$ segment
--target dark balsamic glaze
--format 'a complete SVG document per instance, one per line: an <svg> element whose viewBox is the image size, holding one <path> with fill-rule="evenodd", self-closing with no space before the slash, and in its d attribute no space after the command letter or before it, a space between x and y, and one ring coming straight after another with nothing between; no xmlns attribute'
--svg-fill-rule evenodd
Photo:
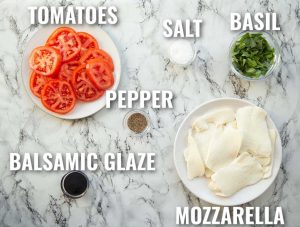
<svg viewBox="0 0 300 227"><path fill-rule="evenodd" d="M81 197L85 192L87 189L88 185L88 181L86 175L79 171L73 171L64 176L62 183L63 184L62 186L66 193L65 194L75 198L77 197Z"/></svg>

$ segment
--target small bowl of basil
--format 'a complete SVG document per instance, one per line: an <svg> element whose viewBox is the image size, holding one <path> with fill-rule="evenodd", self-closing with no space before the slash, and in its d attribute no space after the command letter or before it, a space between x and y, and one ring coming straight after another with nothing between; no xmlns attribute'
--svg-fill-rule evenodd
<svg viewBox="0 0 300 227"><path fill-rule="evenodd" d="M251 31L247 31L239 34L233 41L230 47L230 54L231 68L234 73L238 76L244 79L251 80L262 80L267 78L276 72L279 68L281 61L281 56L279 47L276 41L270 34L266 32Z"/></svg>

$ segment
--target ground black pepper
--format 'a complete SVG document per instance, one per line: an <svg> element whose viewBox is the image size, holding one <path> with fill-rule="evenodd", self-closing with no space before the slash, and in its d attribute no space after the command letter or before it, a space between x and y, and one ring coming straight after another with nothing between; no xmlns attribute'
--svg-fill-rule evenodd
<svg viewBox="0 0 300 227"><path fill-rule="evenodd" d="M148 124L147 119L143 114L139 113L132 113L134 114L130 115L127 121L128 128L134 132L136 133L140 133L144 131L146 128Z"/></svg>

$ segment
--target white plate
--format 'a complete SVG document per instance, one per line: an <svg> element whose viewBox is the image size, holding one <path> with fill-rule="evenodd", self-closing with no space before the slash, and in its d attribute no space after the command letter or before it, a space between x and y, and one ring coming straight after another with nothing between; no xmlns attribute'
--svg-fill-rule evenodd
<svg viewBox="0 0 300 227"><path fill-rule="evenodd" d="M40 99L33 95L30 89L29 83L31 70L29 66L28 60L31 52L35 47L44 45L46 41L52 32L57 28L62 26L45 26L38 30L29 41L23 55L22 66L22 78L27 92L35 104L44 111L50 114L59 118L66 119L78 119L86 117L91 115L95 113L101 109L105 106L105 94L100 98L94 101L90 102L83 102L77 101L75 106L73 110L66 114L57 114L48 110L44 107L40 101ZM96 26L81 26L66 26L72 28L78 31L83 31L88 33L94 36L97 40L100 46L104 50L109 53L113 60L115 69L114 74L115 83L111 89L116 90L120 81L121 65L119 53L117 48L113 41L107 33L100 28Z"/></svg>
<svg viewBox="0 0 300 227"><path fill-rule="evenodd" d="M206 113L221 108L228 107L236 111L238 108L251 105L255 106L251 103L243 100L231 98L222 98L220 99L216 99L205 103L199 106L190 113L184 120L179 128L175 139L174 148L174 161L179 176L186 187L196 196L210 203L223 206L232 206L246 203L258 197L270 186L277 176L281 164L282 154L282 149L280 137L275 125L271 119L267 116L267 121L269 129L275 129L277 135L276 140L274 155L272 174L270 178L264 179L253 185L244 188L230 197L225 198L215 195L208 187L208 180L204 177L188 180L187 175L186 163L183 154L183 152L187 145L187 140L188 130L196 118Z"/></svg>

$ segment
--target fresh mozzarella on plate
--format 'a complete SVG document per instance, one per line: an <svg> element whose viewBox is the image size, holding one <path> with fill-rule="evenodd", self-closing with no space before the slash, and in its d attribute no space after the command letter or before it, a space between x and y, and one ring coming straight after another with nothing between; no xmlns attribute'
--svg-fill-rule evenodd
<svg viewBox="0 0 300 227"><path fill-rule="evenodd" d="M263 193L275 179L281 164L282 151L280 137L275 125L264 110L246 101L237 99L227 98L213 100L203 104L191 112L182 123L176 135L174 146L174 159L176 168L179 175L185 186L192 192L200 198L214 204L225 206L230 206L242 204L251 201ZM190 172L191 157L194 157L193 162L193 166L198 172L191 177ZM256 136L248 135L254 132L264 138L264 140L269 140L270 146L260 138L255 140ZM195 156L187 156L191 152ZM196 148L191 151L191 147ZM191 137L193 142L190 141Z"/></svg>

